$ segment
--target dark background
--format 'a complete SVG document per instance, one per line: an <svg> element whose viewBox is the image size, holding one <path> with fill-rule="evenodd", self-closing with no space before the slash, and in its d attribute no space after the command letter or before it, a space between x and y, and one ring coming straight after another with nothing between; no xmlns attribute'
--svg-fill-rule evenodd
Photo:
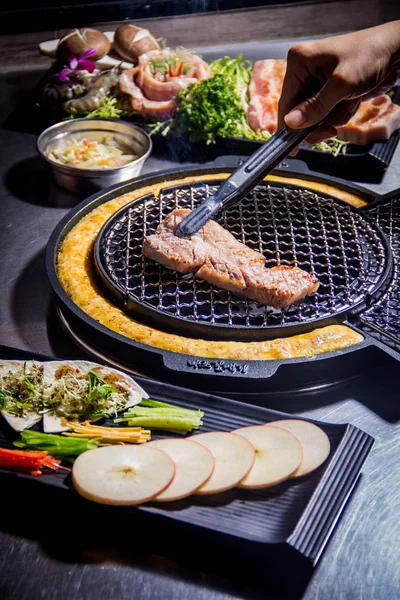
<svg viewBox="0 0 400 600"><path fill-rule="evenodd" d="M111 21L119 21L129 19L141 19L230 10L296 3L310 4L310 1L300 0L133 0L87 0L83 2L79 0L55 1L45 0L35 3L20 0L12 2L8 1L3 3L0 12L0 34L36 31L41 31L80 26L96 22ZM332 0L316 0L320 2L328 2Z"/></svg>

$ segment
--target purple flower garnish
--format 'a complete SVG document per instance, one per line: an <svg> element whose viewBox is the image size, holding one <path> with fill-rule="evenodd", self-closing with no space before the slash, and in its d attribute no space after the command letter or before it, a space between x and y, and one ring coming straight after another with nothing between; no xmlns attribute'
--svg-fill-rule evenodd
<svg viewBox="0 0 400 600"><path fill-rule="evenodd" d="M64 65L62 70L59 73L52 75L52 78L58 78L62 82L69 82L69 75L74 72L82 70L87 71L91 73L95 70L96 66L93 62L86 59L96 53L96 48L90 48L82 54L80 58L73 54L69 48L68 53L66 57L67 64Z"/></svg>

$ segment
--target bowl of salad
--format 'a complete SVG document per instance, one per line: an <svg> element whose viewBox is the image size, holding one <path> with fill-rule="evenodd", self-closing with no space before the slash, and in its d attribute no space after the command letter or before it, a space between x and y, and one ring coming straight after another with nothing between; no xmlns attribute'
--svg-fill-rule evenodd
<svg viewBox="0 0 400 600"><path fill-rule="evenodd" d="M72 192L85 192L90 193L133 178L140 174L144 164L152 149L152 142L147 133L134 124L119 120L107 119L92 119L82 118L58 123L43 131L37 142L37 150L50 167L57 183Z"/></svg>

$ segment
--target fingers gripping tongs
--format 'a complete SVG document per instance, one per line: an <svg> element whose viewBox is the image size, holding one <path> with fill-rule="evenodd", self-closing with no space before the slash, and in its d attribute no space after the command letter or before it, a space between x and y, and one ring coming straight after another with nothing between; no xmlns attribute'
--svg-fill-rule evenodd
<svg viewBox="0 0 400 600"><path fill-rule="evenodd" d="M178 226L176 232L176 236L186 238L192 236L210 219L214 217L220 210L227 208L240 200L284 159L302 141L311 133L315 126L306 129L292 130L284 126L266 142L222 184L215 195L211 196L190 213Z"/></svg>

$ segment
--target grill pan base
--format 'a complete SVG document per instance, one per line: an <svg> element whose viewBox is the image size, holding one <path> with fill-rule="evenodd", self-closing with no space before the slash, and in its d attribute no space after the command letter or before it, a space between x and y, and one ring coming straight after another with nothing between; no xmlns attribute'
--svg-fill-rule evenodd
<svg viewBox="0 0 400 600"><path fill-rule="evenodd" d="M62 326L78 346L94 358L132 373L171 384L232 397L237 396L250 399L255 396L271 399L282 394L300 395L339 385L372 369L382 366L392 359L382 345L372 344L367 340L356 346L310 358L260 361L223 361L186 356L171 352L143 347L139 349L128 347L123 339L110 339L108 334L102 335L63 306L59 304L58 309ZM238 369L234 375L231 370L232 364L247 370L243 373Z"/></svg>

